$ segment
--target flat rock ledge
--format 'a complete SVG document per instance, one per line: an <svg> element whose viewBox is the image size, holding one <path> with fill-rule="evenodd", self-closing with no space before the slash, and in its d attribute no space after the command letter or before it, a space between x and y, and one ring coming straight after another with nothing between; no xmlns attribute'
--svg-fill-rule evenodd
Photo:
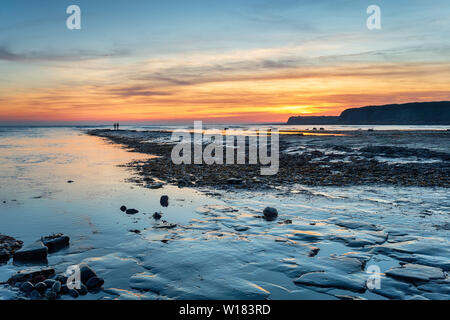
<svg viewBox="0 0 450 320"><path fill-rule="evenodd" d="M445 275L442 269L435 267L421 265L415 264L406 264L400 267L395 267L390 269L386 271L386 275L390 277L409 282L427 282L431 280L444 279Z"/></svg>
<svg viewBox="0 0 450 320"><path fill-rule="evenodd" d="M16 262L21 262L40 261L44 261L47 259L48 249L44 244L42 241L36 241L36 242L27 246L26 247L15 252L13 256L13 260Z"/></svg>

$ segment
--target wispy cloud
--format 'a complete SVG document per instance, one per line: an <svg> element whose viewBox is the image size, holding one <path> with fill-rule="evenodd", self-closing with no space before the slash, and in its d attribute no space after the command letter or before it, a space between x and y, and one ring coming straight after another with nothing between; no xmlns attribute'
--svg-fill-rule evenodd
<svg viewBox="0 0 450 320"><path fill-rule="evenodd" d="M0 45L0 60L11 62L19 62L23 63L30 62L59 62L82 61L118 57L130 56L130 50L115 50L108 52L99 52L87 50L78 50L67 52L41 51L17 52L4 45Z"/></svg>

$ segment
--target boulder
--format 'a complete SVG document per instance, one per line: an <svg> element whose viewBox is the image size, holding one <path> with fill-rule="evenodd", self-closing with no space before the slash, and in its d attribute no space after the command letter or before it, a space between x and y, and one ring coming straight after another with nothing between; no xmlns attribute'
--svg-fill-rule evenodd
<svg viewBox="0 0 450 320"><path fill-rule="evenodd" d="M70 238L67 236L63 234L59 233L60 234L55 234L50 236L42 237L41 240L43 244L47 247L49 252L55 252L61 249L68 247L70 243Z"/></svg>
<svg viewBox="0 0 450 320"><path fill-rule="evenodd" d="M269 207L266 207L263 212L264 218L268 221L273 221L277 218L278 214L278 213L277 209Z"/></svg>
<svg viewBox="0 0 450 320"><path fill-rule="evenodd" d="M126 214L131 215L137 214L139 211L135 209L128 209L124 212L126 212Z"/></svg>
<svg viewBox="0 0 450 320"><path fill-rule="evenodd" d="M86 264L80 264L79 266L80 270L80 274L81 282L84 284L86 284L90 278L97 277L97 275L93 269L89 266Z"/></svg>
<svg viewBox="0 0 450 320"><path fill-rule="evenodd" d="M93 290L99 288L104 284L104 280L98 277L92 277L87 281L86 286L88 289L89 290Z"/></svg>
<svg viewBox="0 0 450 320"><path fill-rule="evenodd" d="M120 207L120 209L123 213L124 212L127 210L127 207L123 205Z"/></svg>
<svg viewBox="0 0 450 320"><path fill-rule="evenodd" d="M48 249L43 243L42 241L38 241L26 247L19 250L14 253L13 258L15 262L29 262L44 261L47 259Z"/></svg>

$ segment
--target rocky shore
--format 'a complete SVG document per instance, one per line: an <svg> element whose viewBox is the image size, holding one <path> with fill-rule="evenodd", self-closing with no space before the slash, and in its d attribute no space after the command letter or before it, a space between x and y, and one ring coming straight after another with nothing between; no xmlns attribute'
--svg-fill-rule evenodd
<svg viewBox="0 0 450 320"><path fill-rule="evenodd" d="M298 132L280 135L280 166L278 174L271 176L260 176L260 165L191 165L187 164L177 165L173 164L170 157L173 145L168 141L171 133L166 131L90 130L88 134L105 138L114 143L120 144L129 150L157 156L146 161L138 161L127 165L132 168L141 176L133 181L150 188L161 188L164 182L178 186L211 187L218 189L262 189L295 184L314 186L332 186L382 184L405 186L436 187L450 187L450 152L415 146L422 141L433 141L440 146L450 146L450 133L445 131L409 132L364 132L360 131L342 132Z"/></svg>
<svg viewBox="0 0 450 320"><path fill-rule="evenodd" d="M8 236L0 234L0 264L6 264L12 256L15 265L25 267L11 277L5 282L0 284L5 285L13 292L15 292L18 299L27 300L55 300L65 295L75 298L86 295L90 292L96 292L102 289L104 283L103 279L98 277L94 270L86 264L82 264L78 265L80 278L71 282L68 274L64 273L57 274L53 267L38 267L41 265L47 265L47 254L56 252L70 246L70 239L67 235L61 234L55 234L43 237L34 243L23 248L23 242Z"/></svg>
<svg viewBox="0 0 450 320"><path fill-rule="evenodd" d="M260 177L258 165L250 176L245 166L220 166L178 166L167 180L163 174L171 169L169 155L173 145L169 142L170 132L154 131L98 131L92 133L105 139L70 131L66 144L57 154L56 148L65 129L58 129L51 138L40 142L45 146L51 145L53 162L44 157L39 171L34 162L28 166L34 174L34 188L30 188L27 180L19 189L28 193L5 192L1 203L3 228L9 236L0 236L0 251L5 259L0 264L0 299L136 299L432 299L449 300L450 255L448 211L450 201L447 188L418 186L404 187L393 182L364 184L360 180L373 174L360 169L360 177L349 171L348 183L330 184L315 180L312 174L296 177L287 176L285 184L272 177ZM372 162L381 167L391 168L394 179L396 166L412 175L408 178L434 182L447 180L449 137L447 132L379 132L375 131L333 132L312 130L287 134L281 137L281 158L308 159L304 166L326 171L328 166L338 165L347 170L362 163ZM81 270L91 270L82 279L83 286L70 292L66 271L72 265L79 265ZM3 177L3 185L12 186L22 181L15 176L8 180ZM22 157L27 161L36 151L28 149ZM310 179L308 184L295 184L294 179ZM380 284L368 282L372 275L377 275ZM297 168L289 169L282 165L281 171L302 172ZM143 188L123 182L131 178ZM130 153L124 150L143 152L156 157ZM429 180L425 169L436 174ZM53 177L45 186L41 185L49 176ZM144 159L126 166L133 159ZM202 187L180 189L176 186ZM145 165L148 173L140 174Z"/></svg>

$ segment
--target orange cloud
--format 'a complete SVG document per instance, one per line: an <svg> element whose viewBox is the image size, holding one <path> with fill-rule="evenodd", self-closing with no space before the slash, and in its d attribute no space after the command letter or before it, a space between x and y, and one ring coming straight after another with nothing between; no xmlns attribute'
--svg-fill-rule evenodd
<svg viewBox="0 0 450 320"><path fill-rule="evenodd" d="M338 115L344 108L368 105L416 101L449 100L450 62L391 63L346 61L313 63L300 55L303 50L254 50L242 59L242 52L217 55L194 55L183 58L177 57L140 61L105 59L81 62L57 63L45 68L45 81L41 84L36 81L21 86L17 76L14 83L0 87L0 120L7 121L150 121L185 122L195 120L222 122L284 122L291 115L303 114L316 115ZM29 75L38 79L39 67ZM28 79L26 72L21 75ZM291 57L292 51L297 53Z"/></svg>

